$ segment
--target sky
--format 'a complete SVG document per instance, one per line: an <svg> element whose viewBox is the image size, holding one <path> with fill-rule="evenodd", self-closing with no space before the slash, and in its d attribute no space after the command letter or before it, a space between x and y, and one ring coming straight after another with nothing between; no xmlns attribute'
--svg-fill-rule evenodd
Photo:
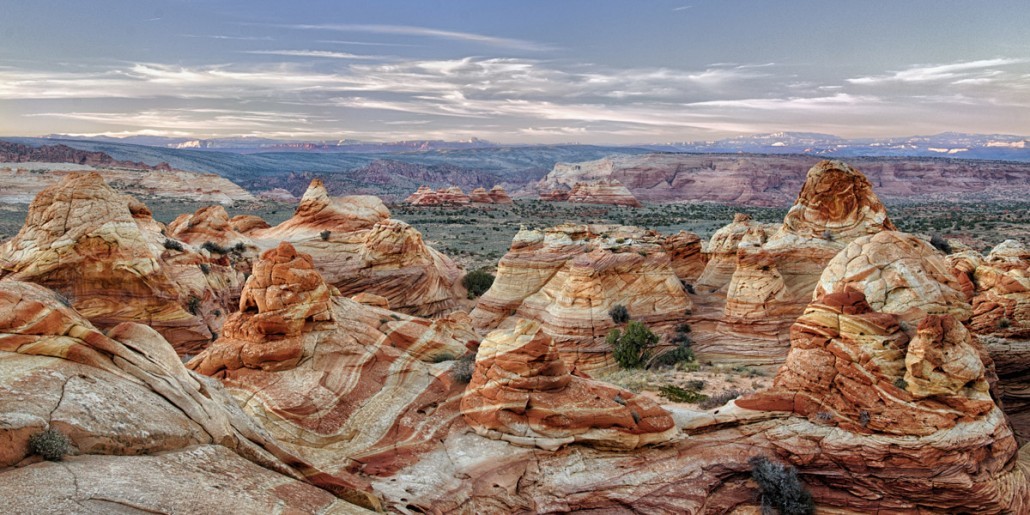
<svg viewBox="0 0 1030 515"><path fill-rule="evenodd" d="M573 143L622 144L694 141L782 131L822 132L849 138L934 134L946 131L1030 135L1030 1L914 0L897 1L719 0L377 1L0 0L0 136L32 136L52 133L119 136L148 135L193 138L248 136L284 139L390 141L421 139L460 140L478 138L503 143Z"/></svg>

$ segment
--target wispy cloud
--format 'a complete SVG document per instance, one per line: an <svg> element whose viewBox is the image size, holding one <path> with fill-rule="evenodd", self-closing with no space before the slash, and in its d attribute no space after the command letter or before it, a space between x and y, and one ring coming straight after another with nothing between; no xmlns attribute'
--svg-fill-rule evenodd
<svg viewBox="0 0 1030 515"><path fill-rule="evenodd" d="M304 57L354 60L374 60L383 59L385 56L367 55L362 55L343 52L316 50L251 50L241 52L243 53L261 55L269 55L293 57Z"/></svg>
<svg viewBox="0 0 1030 515"><path fill-rule="evenodd" d="M213 39L220 40L229 40L252 41L270 41L274 40L271 36L243 36L221 35L216 34L212 35L184 34L180 34L180 37L193 38Z"/></svg>
<svg viewBox="0 0 1030 515"><path fill-rule="evenodd" d="M527 51L543 51L552 50L551 46L527 40L499 37L474 33L404 25L344 24L291 24L278 26L291 29L306 30L368 33L421 37L475 43L494 47Z"/></svg>
<svg viewBox="0 0 1030 515"><path fill-rule="evenodd" d="M907 69L890 73L886 75L860 77L847 79L848 83L860 85L873 85L892 82L913 83L936 81L954 81L969 78L970 73L990 69L1025 63L1028 59L996 58L971 61L966 61L940 65L926 66L914 66Z"/></svg>
<svg viewBox="0 0 1030 515"><path fill-rule="evenodd" d="M695 6L691 5L685 5L677 7L676 7L671 10L675 12L679 11L682 11L693 8Z"/></svg>

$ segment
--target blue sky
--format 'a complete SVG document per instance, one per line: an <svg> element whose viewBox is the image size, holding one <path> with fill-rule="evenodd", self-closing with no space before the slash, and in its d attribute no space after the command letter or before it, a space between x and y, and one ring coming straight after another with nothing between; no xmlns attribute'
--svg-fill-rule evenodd
<svg viewBox="0 0 1030 515"><path fill-rule="evenodd" d="M1030 1L746 1L742 0L614 1L377 1L373 2L143 1L0 1L0 135L36 135L53 133L198 137L252 136L312 140L484 139L514 143L638 143L712 139L743 134L788 131L824 132L849 137L894 136L952 131L1030 135Z"/></svg>

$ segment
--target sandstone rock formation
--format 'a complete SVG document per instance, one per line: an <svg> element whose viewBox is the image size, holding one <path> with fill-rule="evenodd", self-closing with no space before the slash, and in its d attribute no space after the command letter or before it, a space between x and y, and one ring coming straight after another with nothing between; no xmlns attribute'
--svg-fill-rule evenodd
<svg viewBox="0 0 1030 515"><path fill-rule="evenodd" d="M405 199L405 203L418 206L439 205L464 205L472 202L471 198L462 191L460 187L455 186L434 190L427 186L420 186L417 191ZM479 202L483 202L483 198L489 199L489 194L483 190L483 196L479 196Z"/></svg>
<svg viewBox="0 0 1030 515"><path fill-rule="evenodd" d="M420 233L404 222L392 219L386 206L376 197L366 196L330 197L320 180L314 180L305 194L294 216L275 227L265 229L255 228L243 232L262 248L273 248L281 241L291 242L299 251L312 256L316 267L325 279L340 290L342 295L350 296L365 292L385 297L392 308L401 312L423 316L437 316L451 311L468 295L461 283L462 271L451 259L425 244Z"/></svg>
<svg viewBox="0 0 1030 515"><path fill-rule="evenodd" d="M591 161L555 164L551 172L532 186L537 193L570 188L576 183L611 179L620 180L637 199L646 202L682 202L703 201L752 206L781 206L793 200L806 180L805 171L820 159L814 156L750 156L672 153L617 155ZM1026 163L995 161L951 160L916 158L850 157L847 161L864 172L875 186L879 197L893 199L934 198L952 198L958 200L974 193L982 198L1015 199L1030 189L1030 169Z"/></svg>
<svg viewBox="0 0 1030 515"><path fill-rule="evenodd" d="M499 330L491 332L479 347L473 378L461 402L461 410L468 424L480 434L492 438L553 450L570 443L581 442L600 447L626 450L670 440L676 434L671 415L649 399L588 379L571 375L559 356L552 339L540 330L540 323L523 320L511 331Z"/></svg>
<svg viewBox="0 0 1030 515"><path fill-rule="evenodd" d="M129 168L145 170L171 171L171 167L165 162L152 167L141 162L121 161L116 160L106 153L85 151L72 148L62 144L54 145L44 145L37 147L4 141L0 141L0 162L37 162L70 163L85 165Z"/></svg>
<svg viewBox="0 0 1030 515"><path fill-rule="evenodd" d="M143 204L110 188L98 173L71 174L63 181L42 191L30 206L25 225L13 239L0 246L1 277L6 279L35 282L58 291L84 316L97 326L108 328L127 321L144 322L157 330L182 353L194 353L205 345L220 328L224 313L229 311L239 292L243 274L234 268L233 256L213 255L161 235L161 227Z"/></svg>
<svg viewBox="0 0 1030 515"><path fill-rule="evenodd" d="M215 205L198 209L194 214L181 214L167 226L166 232L168 236L200 248L209 241L223 248L231 248L237 245L247 246L252 245L252 241L233 226L228 214L222 206Z"/></svg>
<svg viewBox="0 0 1030 515"><path fill-rule="evenodd" d="M703 271L697 280L697 285L710 291L722 289L729 284L737 265L737 252L739 244L749 231L754 231L753 237L764 238L766 234L770 234L775 231L775 227L770 224L762 224L753 221L749 215L741 213L736 213L731 224L721 228L714 233L703 252L705 256L706 264Z"/></svg>
<svg viewBox="0 0 1030 515"><path fill-rule="evenodd" d="M845 285L862 292L874 310L900 315L904 320L918 322L927 314L950 314L963 323L971 317L971 309L961 284L944 256L925 240L913 235L892 231L885 232L856 239L828 263L815 288L814 296L819 297Z"/></svg>
<svg viewBox="0 0 1030 515"><path fill-rule="evenodd" d="M232 206L235 202L256 200L253 195L227 179L214 174L207 174L176 170L133 170L98 168L93 170L87 166L74 166L76 170L96 171L111 186L118 191L135 196L144 196L178 200L187 199L198 202L208 202ZM60 182L71 173L76 173L71 166L57 164L48 166L40 172L40 164L32 164L31 170L24 167L0 167L0 182L5 186L0 193L0 201L14 203L29 203L42 189Z"/></svg>
<svg viewBox="0 0 1030 515"><path fill-rule="evenodd" d="M642 205L630 191L618 181L613 179L605 179L600 181L585 183L577 183L573 185L568 197L568 202L579 203L621 205L633 207L641 207Z"/></svg>
<svg viewBox="0 0 1030 515"><path fill-rule="evenodd" d="M505 189L500 185L494 185L488 193L488 194L493 203L500 204L512 204L513 201Z"/></svg>
<svg viewBox="0 0 1030 515"><path fill-rule="evenodd" d="M775 365L783 361L788 345L787 330L810 299L818 279L827 263L853 239L894 228L868 180L861 173L841 161L822 161L810 169L805 183L779 229L771 234L761 229L747 229L737 246L737 265L728 288L722 323L718 330L733 334L729 338L698 346L699 355L706 359L744 357L744 362L756 365Z"/></svg>
<svg viewBox="0 0 1030 515"><path fill-rule="evenodd" d="M540 200L547 201L568 201L570 193L569 190L553 189L546 191L539 194Z"/></svg>
<svg viewBox="0 0 1030 515"><path fill-rule="evenodd" d="M702 252L701 238L696 234L682 230L677 233L666 238L661 242L661 246L669 256L674 270L680 280L689 284L695 283L706 268L706 257Z"/></svg>
<svg viewBox="0 0 1030 515"><path fill-rule="evenodd" d="M333 470L390 470L433 447L433 437L458 418L456 407L461 387L448 374L455 361L447 361L463 354L479 340L463 313L433 321L403 315L336 296L315 270L311 257L298 252L287 242L263 254L245 288L239 311L231 316L220 339L187 365L196 371L220 378L237 393L246 411L257 417L274 436L292 443L297 452L318 465Z"/></svg>
<svg viewBox="0 0 1030 515"><path fill-rule="evenodd" d="M371 509L380 505L366 482L349 474L328 475L287 450L242 412L216 381L187 372L170 345L150 327L126 322L103 334L42 286L10 280L0 281L0 421L0 494L5 500L4 510L12 513L49 512L108 512L112 509L155 512L193 512L201 505L217 511L325 510L332 512L357 512L359 507L341 501L338 496ZM45 429L58 430L70 439L70 455L62 463L44 462L29 453L28 437ZM218 489L219 495L200 500L194 495L197 490Z"/></svg>
<svg viewBox="0 0 1030 515"><path fill-rule="evenodd" d="M517 317L541 321L543 331L555 340L560 354L570 368L585 370L611 366L610 347L604 339L610 329L616 327L608 313L613 306L621 304L627 308L631 318L658 329L679 322L691 308L691 303L673 267L673 262L662 246L664 239L656 233L633 227L567 224L543 230L522 230L515 236L510 251L500 260L494 285L480 299L471 315L477 329L486 330L513 325Z"/></svg>

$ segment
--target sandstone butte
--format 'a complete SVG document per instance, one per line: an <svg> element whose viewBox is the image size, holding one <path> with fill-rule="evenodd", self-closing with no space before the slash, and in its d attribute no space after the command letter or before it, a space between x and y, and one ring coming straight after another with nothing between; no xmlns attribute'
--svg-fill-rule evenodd
<svg viewBox="0 0 1030 515"><path fill-rule="evenodd" d="M774 366L783 362L788 346L788 329L810 300L817 280L828 262L850 242L856 238L895 228L865 176L842 161L821 161L808 171L806 181L780 227L774 233L761 227L750 227L744 232L737 246L737 263L727 289L723 317L716 330L724 336L700 343L697 349L701 359L733 359L754 365ZM730 229L730 234L738 234L742 224L735 222L738 227ZM714 270L704 280L711 281L719 274Z"/></svg>
<svg viewBox="0 0 1030 515"><path fill-rule="evenodd" d="M500 260L494 284L479 300L471 315L474 325L481 331L512 327L519 318L540 321L543 332L554 338L560 355L570 369L583 371L614 366L605 337L616 326L608 311L615 305L624 305L632 318L657 329L667 328L684 318L693 306L676 271L700 268L700 253L669 253L662 247L668 240L655 232L626 226L586 225L566 224L543 230L521 230L514 238L509 252ZM694 240L689 235L672 236L675 241Z"/></svg>
<svg viewBox="0 0 1030 515"><path fill-rule="evenodd" d="M567 200L573 203L584 203L597 204L620 205L634 207L641 207L642 205L632 193L619 181L612 179L604 179L599 181L587 182L579 182L573 185Z"/></svg>
<svg viewBox="0 0 1030 515"><path fill-rule="evenodd" d="M499 185L495 185L488 191L482 187L474 189L469 195L470 201L474 203L501 204L512 204L513 201L503 187Z"/></svg>
<svg viewBox="0 0 1030 515"><path fill-rule="evenodd" d="M321 181L317 179L310 184L293 217L274 227L262 227L253 220L237 217L231 221L234 227L263 249L274 248L281 240L290 242L303 252L312 256L316 267L326 280L338 288L344 296L350 296L365 292L385 297L393 310L420 316L439 316L451 311L468 295L461 283L463 272L450 258L425 244L420 233L403 221L390 219L390 212L378 197L369 196L330 197Z"/></svg>
<svg viewBox="0 0 1030 515"><path fill-rule="evenodd" d="M498 330L491 332L481 344L477 354L474 374L461 402L461 409L466 421L478 434L496 439L553 450L574 442L587 443L598 447L627 450L671 440L677 433L671 415L648 398L570 373L568 368L560 358L553 340L543 332L537 322L521 320L512 331Z"/></svg>
<svg viewBox="0 0 1030 515"><path fill-rule="evenodd" d="M213 512L265 513L280 510L299 512L353 513L381 506L367 482L352 475L330 475L307 462L268 435L258 423L244 414L217 381L186 371L171 345L150 327L130 322L117 325L104 334L61 301L54 293L38 285L6 279L0 282L0 438L0 491L6 513ZM47 462L29 452L29 437L45 429L59 430L70 439L69 454L62 462ZM217 495L196 495L217 490Z"/></svg>
<svg viewBox="0 0 1030 515"><path fill-rule="evenodd" d="M243 408L277 437L290 444L297 453L320 467L345 474L347 470L383 473L411 463L413 455L432 450L457 417L462 387L447 373L456 359L478 344L478 337L463 313L431 321L363 304L341 296L316 270L312 258L285 242L261 255L244 289L239 311L230 317L220 338L188 364L190 369L219 378L238 396Z"/></svg>
<svg viewBox="0 0 1030 515"><path fill-rule="evenodd" d="M143 326L125 323L102 335L43 288L6 279L0 286L0 400L6 469L0 466L0 491L13 511L111 501L150 511L196 510L198 489L219 485L220 494L204 501L213 511L270 511L272 506L299 511L349 512L348 504L321 494L328 491L352 503L395 511L500 513L566 511L680 513L756 513L760 502L748 459L758 456L793 465L822 511L841 513L1026 513L1030 508L1030 448L1020 450L990 388L995 379L990 358L949 310L904 325L900 315L875 311L854 282L814 300L791 330L791 351L772 388L707 412L668 407L674 427L666 440L667 414L629 395L562 372L552 344L529 322L491 336L482 344L468 388L454 380L463 361L450 359L476 348L475 335L460 315L431 322L341 298L318 273L312 259L283 242L256 262L236 312L217 341L188 366L221 380L244 410L236 409L217 384L183 368L167 342ZM73 451L63 464L43 463L25 453L27 436L50 424L70 434ZM616 428L596 444L533 439L516 446L499 435L526 435L520 416L539 431L592 434ZM630 449L632 440L620 434L652 434L653 444ZM506 377L513 387L512 403L495 394ZM932 305L910 305L907 314L931 313ZM548 407L561 405L561 412L545 417ZM136 455L128 465L121 456Z"/></svg>
<svg viewBox="0 0 1030 515"><path fill-rule="evenodd" d="M553 189L539 193L539 199L545 201L567 201L569 198L569 190L554 189Z"/></svg>
<svg viewBox="0 0 1030 515"><path fill-rule="evenodd" d="M405 203L418 206L435 205L463 205L468 204L472 201L469 196L464 194L460 187L454 186L434 190L427 186L420 186L417 191L405 199Z"/></svg>
<svg viewBox="0 0 1030 515"><path fill-rule="evenodd" d="M587 510L667 513L756 512L760 497L749 477L749 458L760 456L794 465L821 510L846 513L1024 513L1030 506L1030 447L1020 453L1013 434L991 394L992 366L989 356L952 315L928 315L906 332L898 315L874 311L861 292L847 288L814 300L792 329L791 352L773 388L708 412L658 407L648 401L571 373L538 323L526 321L490 334L479 347L471 382L466 388L452 380L459 361L440 360L442 351L454 357L475 345L471 331L457 319L445 332L433 323L336 298L329 285L319 280L310 258L284 244L264 255L247 284L239 313L228 323L223 337L188 366L222 379L251 415L293 452L336 477L368 481L391 511L503 513Z"/></svg>
<svg viewBox="0 0 1030 515"><path fill-rule="evenodd" d="M1030 249L1013 240L1008 240L993 248L986 258L972 251L958 252L947 257L960 280L962 288L972 299L972 316L969 322L969 329L978 335L980 342L986 346L992 356L1000 379L999 386L1005 409L1018 435L1025 441L1030 440Z"/></svg>
<svg viewBox="0 0 1030 515"><path fill-rule="evenodd" d="M25 224L16 236L0 246L0 278L37 283L60 292L76 310L98 327L107 328L129 321L145 323L159 332L181 353L194 353L210 341L239 295L243 275L233 264L239 256L232 253L214 253L162 235L162 225L154 221L145 205L129 196L118 193L105 183L98 173L70 174L61 182L43 189L30 205Z"/></svg>
<svg viewBox="0 0 1030 515"><path fill-rule="evenodd" d="M730 224L721 228L714 233L703 251L705 266L701 274L697 279L696 286L708 293L724 289L728 286L737 267L737 254L738 246L749 231L757 235L761 235L775 231L775 227L771 224L755 223L749 215L738 212Z"/></svg>

